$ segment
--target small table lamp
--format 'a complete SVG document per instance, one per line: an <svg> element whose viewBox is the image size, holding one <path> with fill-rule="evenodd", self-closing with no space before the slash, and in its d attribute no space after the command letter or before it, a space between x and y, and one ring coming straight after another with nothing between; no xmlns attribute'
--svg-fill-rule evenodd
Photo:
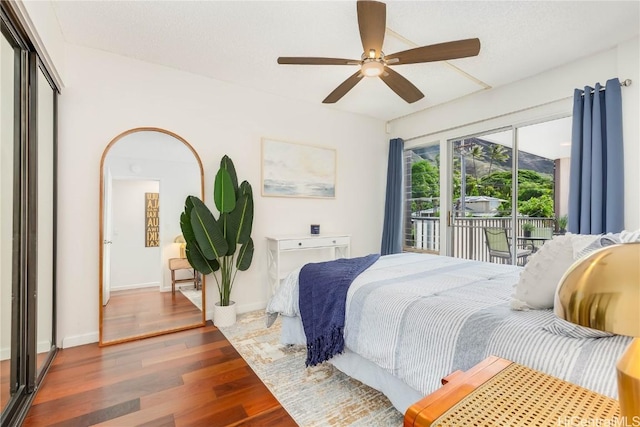
<svg viewBox="0 0 640 427"><path fill-rule="evenodd" d="M180 235L176 236L174 240L174 243L179 243L180 245L180 258L186 258L186 241L181 233Z"/></svg>
<svg viewBox="0 0 640 427"><path fill-rule="evenodd" d="M640 337L640 308L640 242L609 246L598 250L572 265L560 281L554 306L554 310L557 316L575 324L611 333L636 337L631 343L617 363L617 376L621 418L629 424L640 419Z"/></svg>

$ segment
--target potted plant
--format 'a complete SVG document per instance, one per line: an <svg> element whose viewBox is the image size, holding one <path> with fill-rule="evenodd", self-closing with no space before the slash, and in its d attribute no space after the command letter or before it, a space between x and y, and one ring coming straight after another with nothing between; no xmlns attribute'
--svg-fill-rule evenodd
<svg viewBox="0 0 640 427"><path fill-rule="evenodd" d="M197 196L188 196L185 202L185 209L180 218L181 229L186 242L186 256L191 266L204 275L213 274L219 293L219 301L214 307L214 325L219 326L229 326L235 323L236 317L235 302L230 299L231 293L237 272L247 270L251 264L254 250L254 245L251 235L254 208L251 184L244 180L238 187L237 175L232 161L226 154L221 160L214 184L214 201L218 214L218 219Z"/></svg>
<svg viewBox="0 0 640 427"><path fill-rule="evenodd" d="M566 228L568 224L568 215L563 215L557 219L558 232L562 234L566 233Z"/></svg>
<svg viewBox="0 0 640 427"><path fill-rule="evenodd" d="M531 233L535 228L533 224L526 222L522 224L522 229L525 237L531 237Z"/></svg>

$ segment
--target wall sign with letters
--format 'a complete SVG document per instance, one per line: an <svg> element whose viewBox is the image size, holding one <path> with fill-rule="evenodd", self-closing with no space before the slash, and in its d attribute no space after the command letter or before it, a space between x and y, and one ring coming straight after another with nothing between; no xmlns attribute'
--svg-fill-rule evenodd
<svg viewBox="0 0 640 427"><path fill-rule="evenodd" d="M145 193L145 247L159 247L159 193Z"/></svg>

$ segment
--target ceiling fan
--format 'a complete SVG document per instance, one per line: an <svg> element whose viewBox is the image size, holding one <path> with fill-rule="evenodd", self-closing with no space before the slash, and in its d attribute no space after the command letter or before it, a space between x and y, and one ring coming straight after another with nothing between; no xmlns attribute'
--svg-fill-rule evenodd
<svg viewBox="0 0 640 427"><path fill-rule="evenodd" d="M386 3L369 0L357 0L357 12L360 35L364 51L360 60L333 58L311 57L278 57L278 64L303 65L359 65L360 69L341 84L323 100L323 103L336 103L364 77L378 77L397 94L407 102L412 103L424 98L424 94L405 78L388 66L397 65L431 62L475 56L480 52L480 42L478 38L461 40L419 47L387 55L382 52L382 48L386 27Z"/></svg>

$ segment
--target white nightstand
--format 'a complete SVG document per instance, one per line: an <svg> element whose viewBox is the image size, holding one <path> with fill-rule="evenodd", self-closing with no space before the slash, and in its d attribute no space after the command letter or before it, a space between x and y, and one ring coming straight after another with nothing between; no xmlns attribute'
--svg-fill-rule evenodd
<svg viewBox="0 0 640 427"><path fill-rule="evenodd" d="M296 251L316 250L325 249L332 249L332 259L345 258L349 258L350 254L350 236L343 234L323 234L319 235L296 235L267 237L268 278L271 294L273 294L281 281L290 271L282 271L281 266L281 257L289 253Z"/></svg>

